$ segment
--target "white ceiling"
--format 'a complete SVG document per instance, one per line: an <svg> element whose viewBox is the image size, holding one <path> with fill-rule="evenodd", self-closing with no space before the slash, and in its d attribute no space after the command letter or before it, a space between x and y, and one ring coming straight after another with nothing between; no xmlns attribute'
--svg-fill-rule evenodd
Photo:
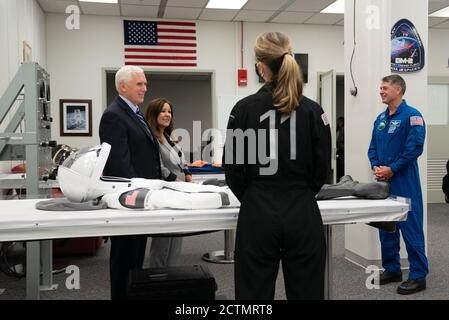
<svg viewBox="0 0 449 320"><path fill-rule="evenodd" d="M76 0L37 0L44 12L55 13L64 13L68 5L77 5L80 9L82 14L150 18L178 19L197 20L228 21L263 22L330 25L343 25L343 14L321 14L320 11L336 0L250 0L239 10L205 9L208 0L118 0L118 4L106 4L81 2ZM429 17L429 27L434 28L449 29L449 18L437 18ZM429 0L429 14L449 5L449 0Z"/></svg>

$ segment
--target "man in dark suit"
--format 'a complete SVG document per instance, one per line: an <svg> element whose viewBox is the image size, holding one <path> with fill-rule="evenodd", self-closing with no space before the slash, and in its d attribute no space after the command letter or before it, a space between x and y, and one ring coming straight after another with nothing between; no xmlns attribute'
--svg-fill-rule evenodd
<svg viewBox="0 0 449 320"><path fill-rule="evenodd" d="M101 142L108 142L111 146L111 151L104 170L104 175L131 178L161 179L161 165L158 144L154 135L143 117L138 105L143 103L147 87L146 77L142 69L135 66L124 66L116 73L115 82L119 95L108 107L103 114L100 123L99 133ZM136 268L142 268L145 252L147 239L147 235L132 235L128 236L117 236L111 237L110 269L111 289L111 299L126 299L126 287L129 270ZM175 175L166 177L166 180L175 180Z"/></svg>

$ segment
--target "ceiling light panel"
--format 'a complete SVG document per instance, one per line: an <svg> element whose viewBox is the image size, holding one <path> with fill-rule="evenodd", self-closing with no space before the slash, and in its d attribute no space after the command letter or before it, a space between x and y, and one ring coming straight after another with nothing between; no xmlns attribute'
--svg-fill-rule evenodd
<svg viewBox="0 0 449 320"><path fill-rule="evenodd" d="M337 0L321 11L321 13L329 13L340 14L344 14L344 4L345 4L344 0Z"/></svg>
<svg viewBox="0 0 449 320"><path fill-rule="evenodd" d="M208 4L207 4L206 8L211 9L240 9L245 5L248 0L209 0Z"/></svg>

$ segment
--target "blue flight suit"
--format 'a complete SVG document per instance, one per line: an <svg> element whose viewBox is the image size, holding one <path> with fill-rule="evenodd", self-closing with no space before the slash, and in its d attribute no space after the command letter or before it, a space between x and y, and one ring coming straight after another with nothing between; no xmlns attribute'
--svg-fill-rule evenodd
<svg viewBox="0 0 449 320"><path fill-rule="evenodd" d="M369 147L368 154L372 167L377 166L389 166L394 174L390 181L390 194L411 199L411 211L409 211L407 220L398 223L396 232L391 233L381 230L379 232L380 236L383 268L390 272L400 272L400 240L399 229L401 232L407 249L410 270L409 279L419 281L424 279L428 273L428 262L425 253L425 245L423 227L423 206L417 158L422 154L425 137L425 124L420 112L414 108L407 105L404 99L394 114L390 116L388 108L378 116L374 123L371 142Z"/></svg>

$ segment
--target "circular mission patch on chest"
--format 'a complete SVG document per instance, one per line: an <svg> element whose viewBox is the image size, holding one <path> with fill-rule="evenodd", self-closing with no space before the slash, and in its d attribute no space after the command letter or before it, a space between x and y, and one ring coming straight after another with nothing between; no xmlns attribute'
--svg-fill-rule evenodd
<svg viewBox="0 0 449 320"><path fill-rule="evenodd" d="M381 131L382 130L386 127L386 123L385 121L381 121L378 126L377 129L377 130Z"/></svg>

